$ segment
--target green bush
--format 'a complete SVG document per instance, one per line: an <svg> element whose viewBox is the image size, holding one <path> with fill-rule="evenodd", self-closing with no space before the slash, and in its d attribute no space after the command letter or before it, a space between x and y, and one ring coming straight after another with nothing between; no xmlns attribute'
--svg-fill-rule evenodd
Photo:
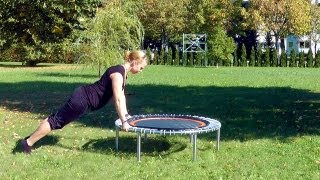
<svg viewBox="0 0 320 180"><path fill-rule="evenodd" d="M277 51L276 49L272 49L271 53L271 57L270 60L271 58L270 62L271 66L276 67L278 66L278 62Z"/></svg>
<svg viewBox="0 0 320 180"><path fill-rule="evenodd" d="M175 51L175 56L174 65L179 65L180 63L180 54L178 46Z"/></svg>
<svg viewBox="0 0 320 180"><path fill-rule="evenodd" d="M247 55L246 48L244 44L242 44L241 49L240 65L241 66L246 66L247 62Z"/></svg>
<svg viewBox="0 0 320 180"><path fill-rule="evenodd" d="M279 66L282 67L286 67L287 65L287 53L284 51L283 51L280 56L280 62Z"/></svg>
<svg viewBox="0 0 320 180"><path fill-rule="evenodd" d="M168 65L172 65L172 59L173 61L172 54L172 50L171 46L168 50L168 52L166 58L166 63L164 64Z"/></svg>
<svg viewBox="0 0 320 180"><path fill-rule="evenodd" d="M252 47L250 53L250 61L249 65L253 67L255 66L256 59L255 56L255 50L253 46Z"/></svg>
<svg viewBox="0 0 320 180"><path fill-rule="evenodd" d="M296 49L292 49L290 53L290 67L295 67L297 62L298 62L297 54L295 50Z"/></svg>
<svg viewBox="0 0 320 180"><path fill-rule="evenodd" d="M261 44L258 44L256 55L256 65L257 67L261 67L263 59L263 54Z"/></svg>
<svg viewBox="0 0 320 180"><path fill-rule="evenodd" d="M299 54L299 60L297 64L297 67L304 67L305 63L305 55L303 51L302 50Z"/></svg>
<svg viewBox="0 0 320 180"><path fill-rule="evenodd" d="M307 67L313 67L313 54L311 48L310 48L308 52L306 62L307 60Z"/></svg>
<svg viewBox="0 0 320 180"><path fill-rule="evenodd" d="M263 66L268 67L270 67L270 49L268 46L265 50L264 55L264 61Z"/></svg>
<svg viewBox="0 0 320 180"><path fill-rule="evenodd" d="M315 67L319 68L320 66L320 50L318 50L315 57L315 63L314 67Z"/></svg>

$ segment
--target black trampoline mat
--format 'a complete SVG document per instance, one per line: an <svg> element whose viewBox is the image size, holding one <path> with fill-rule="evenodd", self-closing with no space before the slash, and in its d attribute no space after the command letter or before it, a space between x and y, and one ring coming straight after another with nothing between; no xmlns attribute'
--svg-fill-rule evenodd
<svg viewBox="0 0 320 180"><path fill-rule="evenodd" d="M155 129L164 130L175 130L194 129L200 128L206 126L206 122L201 120L195 119L182 118L168 117L159 118L161 117L154 117L156 118L151 118L133 119L128 121L129 124L134 127L145 128Z"/></svg>

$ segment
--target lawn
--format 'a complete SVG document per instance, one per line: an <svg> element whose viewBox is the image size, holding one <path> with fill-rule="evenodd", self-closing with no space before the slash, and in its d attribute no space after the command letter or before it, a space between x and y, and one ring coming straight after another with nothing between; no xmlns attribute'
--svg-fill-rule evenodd
<svg viewBox="0 0 320 180"><path fill-rule="evenodd" d="M150 135L148 139L142 143L141 163L136 160L136 133L120 132L119 152L114 151L115 137L114 120L118 119L114 106L110 104L98 111L89 113L61 130L55 131L37 143L31 156L14 152L18 140L30 134L44 118L61 106L68 98L75 88L83 84L91 83L97 80L97 71L91 68L75 65L53 64L42 64L34 68L27 68L14 63L0 63L0 154L2 160L0 166L0 179L320 179L320 70L309 68L262 68L214 67L204 68L157 66L149 66L139 75L129 75L126 90L128 108L131 114L167 113L196 115L214 118L222 123L220 151L215 150L216 132L198 135L197 150L197 160L192 162L192 146L188 136L166 136Z"/></svg>

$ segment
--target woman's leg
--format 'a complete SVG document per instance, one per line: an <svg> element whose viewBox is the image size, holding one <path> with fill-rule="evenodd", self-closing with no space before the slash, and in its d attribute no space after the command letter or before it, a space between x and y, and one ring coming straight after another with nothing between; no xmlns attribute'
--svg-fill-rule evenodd
<svg viewBox="0 0 320 180"><path fill-rule="evenodd" d="M79 118L81 116L85 113L88 108L88 106L83 97L83 92L81 88L77 88L73 94L64 106L61 107L58 111L42 121L42 122L34 132L28 137L23 140L22 139L21 145L24 153L31 153L31 146L32 146L39 140L51 132L52 130L61 129L75 119Z"/></svg>
<svg viewBox="0 0 320 180"><path fill-rule="evenodd" d="M26 140L28 145L31 146L39 140L51 132L51 128L48 121L48 118L47 118L42 121L42 122L38 127Z"/></svg>

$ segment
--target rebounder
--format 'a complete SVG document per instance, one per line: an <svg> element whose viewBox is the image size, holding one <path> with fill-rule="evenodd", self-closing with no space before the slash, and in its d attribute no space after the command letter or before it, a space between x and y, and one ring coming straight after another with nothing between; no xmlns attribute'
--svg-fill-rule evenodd
<svg viewBox="0 0 320 180"><path fill-rule="evenodd" d="M187 115L161 114L150 114L146 115L135 115L126 121L131 127L127 130L130 132L137 132L137 158L139 162L141 159L141 134L147 135L148 134L173 135L190 135L193 146L193 160L196 160L196 154L197 134L210 132L217 131L216 144L216 149L219 150L220 146L220 132L221 124L218 120L205 117ZM122 124L120 119L115 121L116 131L116 150L118 150L119 140L119 132Z"/></svg>

